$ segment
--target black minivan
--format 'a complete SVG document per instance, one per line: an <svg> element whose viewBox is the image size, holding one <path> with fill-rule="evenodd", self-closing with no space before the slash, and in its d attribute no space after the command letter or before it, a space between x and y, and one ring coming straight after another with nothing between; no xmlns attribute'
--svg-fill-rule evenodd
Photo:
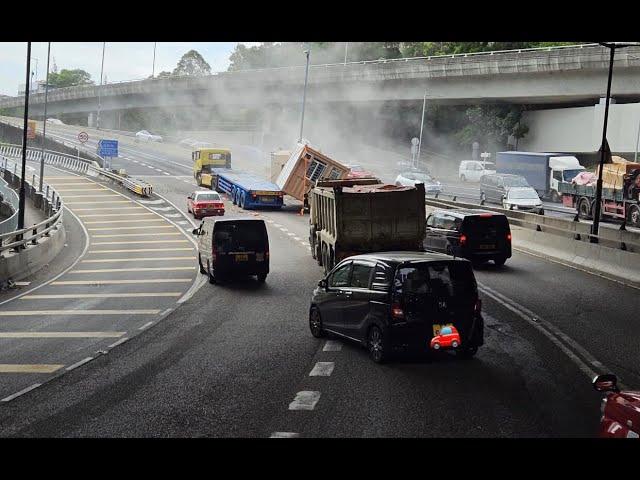
<svg viewBox="0 0 640 480"><path fill-rule="evenodd" d="M193 234L198 236L198 263L201 274L208 274L210 284L233 274L246 275L256 275L260 282L264 282L269 272L269 244L266 226L264 220L251 218L226 218L222 219L210 218L205 218L199 228L193 230Z"/></svg>
<svg viewBox="0 0 640 480"><path fill-rule="evenodd" d="M454 352L463 357L472 357L483 343L484 324L481 314L481 304L471 263L464 259L455 259L443 254L423 252L384 252L353 256L343 260L319 283L312 296L309 314L309 323L312 336L321 337L328 332L356 341L366 346L372 359L378 363L384 362L393 352L404 351L427 354L432 351L431 342L446 327L454 326L459 338Z"/></svg>
<svg viewBox="0 0 640 480"><path fill-rule="evenodd" d="M449 210L436 210L428 215L426 223L426 232L423 244L425 250L445 253L457 257L462 257L480 263L493 260L496 265L501 266L512 256L511 233L507 217L503 214L491 211L471 209L453 209Z"/></svg>

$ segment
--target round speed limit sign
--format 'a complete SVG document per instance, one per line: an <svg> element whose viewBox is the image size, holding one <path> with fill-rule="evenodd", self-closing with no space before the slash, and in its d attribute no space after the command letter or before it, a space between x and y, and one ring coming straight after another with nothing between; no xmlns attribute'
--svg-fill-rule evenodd
<svg viewBox="0 0 640 480"><path fill-rule="evenodd" d="M87 142L89 138L89 135L85 132L83 131L78 134L78 140L83 144Z"/></svg>

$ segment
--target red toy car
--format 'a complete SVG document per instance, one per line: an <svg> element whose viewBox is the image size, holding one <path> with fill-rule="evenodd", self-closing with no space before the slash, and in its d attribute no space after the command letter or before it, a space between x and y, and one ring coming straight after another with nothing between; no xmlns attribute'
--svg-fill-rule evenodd
<svg viewBox="0 0 640 480"><path fill-rule="evenodd" d="M457 348L461 343L459 334L457 330L454 326L445 326L440 330L440 334L433 337L430 343L431 349L438 350L442 348L449 348L447 347Z"/></svg>
<svg viewBox="0 0 640 480"><path fill-rule="evenodd" d="M193 214L196 219L202 218L207 216L220 215L224 215L225 211L223 200L218 192L204 191L196 191L187 197L187 208L188 212Z"/></svg>
<svg viewBox="0 0 640 480"><path fill-rule="evenodd" d="M640 438L640 392L635 392L627 391L621 392L617 386L617 377L612 374L604 374L596 376L591 383L598 392L607 392L603 399L601 408L602 414L600 425L599 437L606 438Z"/></svg>

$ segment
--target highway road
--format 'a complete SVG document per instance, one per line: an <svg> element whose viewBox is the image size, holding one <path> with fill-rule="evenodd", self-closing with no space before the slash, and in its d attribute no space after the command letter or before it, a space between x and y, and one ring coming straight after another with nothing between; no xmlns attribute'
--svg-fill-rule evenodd
<svg viewBox="0 0 640 480"><path fill-rule="evenodd" d="M267 222L271 252L271 272L264 286L252 279L221 285L197 284L190 299L178 306L177 297L136 299L16 299L0 306L0 312L61 308L82 312L94 309L123 311L118 315L75 315L2 318L2 332L23 329L55 331L102 331L120 335L107 339L0 339L14 344L0 354L8 364L7 350L20 362L59 365L64 373L45 383L47 373L0 373L0 385L5 393L43 381L43 385L9 401L0 408L0 436L268 437L273 436L329 437L556 437L593 436L598 428L600 397L589 384L593 372L614 371L628 387L640 388L640 355L636 343L640 328L633 319L640 306L636 289L517 251L502 270L487 266L476 270L486 322L485 345L474 360L462 361L446 354L432 362L407 358L382 366L371 363L362 347L331 338L319 340L310 336L307 321L310 294L323 273L309 253L307 217L297 215L295 204L287 210L252 212ZM165 230L186 241L185 225L168 226L180 218L166 216L186 213L185 196L194 190L189 151L173 145L135 144L132 139L120 138L122 157L113 162L131 174L153 183L158 203L145 204L116 189L109 201L127 201L126 206L151 215L159 229L125 220L135 234L144 234L142 249L152 248L148 238L158 239L162 248L168 248ZM112 263L80 263L73 269L128 268L139 270L144 266L190 265L190 270L153 272L66 273L61 279L151 279L136 286L101 287L100 293L171 292L183 295L198 277L192 251L91 253L93 242L79 261L120 258ZM232 156L233 166L256 171L264 165L254 148L234 146ZM37 294L64 292L75 296L95 291L88 287L46 285ZM107 345L106 353L67 373L65 368ZM51 132L72 142L79 127L57 127ZM103 188L92 180L59 180L59 184L77 182L92 190ZM174 279L189 278L182 286L162 284L152 279ZM125 247L100 245L101 250L138 249L128 243ZM226 201L227 214L247 215ZM179 257L186 259L147 261L141 257ZM128 315L134 307L156 313ZM132 338L112 348L107 347L122 338ZM98 132L87 129L94 142ZM16 318L20 326L4 322ZM95 222L109 221L103 214ZM106 228L102 222L91 227ZM79 218L87 226L89 218Z"/></svg>

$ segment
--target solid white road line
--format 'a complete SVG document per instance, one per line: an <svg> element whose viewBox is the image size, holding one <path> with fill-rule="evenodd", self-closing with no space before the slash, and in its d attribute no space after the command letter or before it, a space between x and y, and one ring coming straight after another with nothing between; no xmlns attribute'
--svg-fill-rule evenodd
<svg viewBox="0 0 640 480"><path fill-rule="evenodd" d="M309 374L309 376L329 376L332 374L335 365L334 362L317 362L314 367Z"/></svg>
<svg viewBox="0 0 640 480"><path fill-rule="evenodd" d="M123 262L133 262L156 261L192 261L197 258L194 256L182 256L178 257L149 257L127 258L100 259L94 259L82 260L81 263L100 263Z"/></svg>
<svg viewBox="0 0 640 480"><path fill-rule="evenodd" d="M0 364L0 373L52 373L65 366L58 364Z"/></svg>
<svg viewBox="0 0 640 480"><path fill-rule="evenodd" d="M323 351L341 351L342 349L342 343L338 341L332 340L327 340L323 348Z"/></svg>
<svg viewBox="0 0 640 480"><path fill-rule="evenodd" d="M110 234L97 234L92 236L92 238L116 238L120 237L141 236L148 236L157 237L157 233L150 232L146 233L132 233ZM163 232L162 235L165 236L171 235L172 236L179 235L183 234L179 232Z"/></svg>
<svg viewBox="0 0 640 480"><path fill-rule="evenodd" d="M110 280L90 280L68 281L59 281L53 282L49 285L90 285L113 284L143 284L166 283L189 283L194 280L190 278L169 278L171 279L162 278L160 279L132 279Z"/></svg>
<svg viewBox="0 0 640 480"><path fill-rule="evenodd" d="M138 202L149 205L156 205L164 203L164 200L160 199L158 200L138 200Z"/></svg>
<svg viewBox="0 0 640 480"><path fill-rule="evenodd" d="M145 252L157 252L192 251L195 249L192 247L173 247L171 248L162 248L140 249L132 249L110 250L91 250L88 252L89 254L108 253L122 253Z"/></svg>
<svg viewBox="0 0 640 480"><path fill-rule="evenodd" d="M100 332L96 331L92 332L61 332L41 331L39 332L29 331L23 332L0 332L0 338L80 338L119 338L127 332Z"/></svg>
<svg viewBox="0 0 640 480"><path fill-rule="evenodd" d="M270 438L297 438L299 437L299 433L289 432L275 432L271 434Z"/></svg>
<svg viewBox="0 0 640 480"><path fill-rule="evenodd" d="M92 245L110 245L125 244L129 245L138 244L147 244L170 243L189 243L189 240L162 240L140 241L128 241L123 241L98 242L93 242Z"/></svg>
<svg viewBox="0 0 640 480"><path fill-rule="evenodd" d="M67 371L70 371L92 360L94 358L92 357L88 357L66 368Z"/></svg>
<svg viewBox="0 0 640 480"><path fill-rule="evenodd" d="M102 293L80 294L77 293L73 294L54 294L32 295L28 295L21 297L22 300L37 299L70 299L93 298L135 298L139 297L143 298L150 297L178 297L183 294L180 292L150 292L146 293Z"/></svg>
<svg viewBox="0 0 640 480"><path fill-rule="evenodd" d="M155 322L151 321L149 322L148 322L140 327L139 326L139 330L143 330L147 328Z"/></svg>
<svg viewBox="0 0 640 480"><path fill-rule="evenodd" d="M40 310L6 311L0 311L0 316L28 316L51 315L120 315L124 316L131 315L143 315L156 314L161 311L158 309L139 309L117 310L89 310L79 309L77 310Z"/></svg>
<svg viewBox="0 0 640 480"><path fill-rule="evenodd" d="M296 394L294 401L289 404L289 410L313 410L318 402L320 397L320 392L316 391L301 391Z"/></svg>
<svg viewBox="0 0 640 480"><path fill-rule="evenodd" d="M108 346L108 348L113 348L129 340L129 338L127 337L125 337Z"/></svg>
<svg viewBox="0 0 640 480"><path fill-rule="evenodd" d="M36 383L20 391L2 399L0 401L4 402L8 402L32 390L41 386L41 383Z"/></svg>
<svg viewBox="0 0 640 480"><path fill-rule="evenodd" d="M95 273L104 273L127 272L157 271L166 271L189 270L195 270L196 266L188 267L184 267L156 267L134 268L108 269L96 269L78 270L74 270L68 273L74 274Z"/></svg>

